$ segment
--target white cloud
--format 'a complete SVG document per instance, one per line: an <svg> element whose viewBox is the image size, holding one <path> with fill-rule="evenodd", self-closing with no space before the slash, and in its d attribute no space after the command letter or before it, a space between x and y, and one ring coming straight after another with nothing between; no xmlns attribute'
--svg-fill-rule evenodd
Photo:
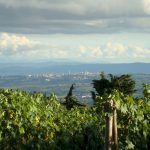
<svg viewBox="0 0 150 150"><path fill-rule="evenodd" d="M100 47L94 47L81 45L80 47L79 45L79 52L80 56L87 57L88 58L92 57L93 58L97 58L102 56L103 54L103 53Z"/></svg>
<svg viewBox="0 0 150 150"><path fill-rule="evenodd" d="M150 14L150 0L145 0L141 1L143 2L144 9L147 14Z"/></svg>
<svg viewBox="0 0 150 150"><path fill-rule="evenodd" d="M118 43L108 43L106 47L107 51L107 54L105 50L106 57L108 56L116 58L121 58L123 59L128 58L132 60L132 59L134 60L136 58L140 60L141 56L142 57L147 59L149 57L150 59L150 49L144 48L140 46L126 46L122 44Z"/></svg>
<svg viewBox="0 0 150 150"><path fill-rule="evenodd" d="M136 58L145 57L149 57L150 60L150 49L146 49L138 46L134 46L136 47L133 47L132 54L132 56Z"/></svg>
<svg viewBox="0 0 150 150"><path fill-rule="evenodd" d="M68 56L67 51L65 51L60 47L56 45L52 44L48 44L37 41L31 40L28 38L24 36L19 36L14 34L2 33L0 36L0 55L3 56L17 56L21 57L36 58L65 58Z"/></svg>
<svg viewBox="0 0 150 150"><path fill-rule="evenodd" d="M148 61L150 58L150 49L148 49L138 46L127 46L123 44L119 43L115 43L109 42L104 45L97 47L93 47L83 46L83 45L79 47L80 51L80 57L83 58L83 57L90 60L90 61L95 59L98 60L105 59L107 62L110 59L115 62L117 61L121 62L128 61L126 62L130 61L128 62L140 61L142 57L142 62L145 58L145 61Z"/></svg>
<svg viewBox="0 0 150 150"><path fill-rule="evenodd" d="M47 41L39 40L33 40L34 38L18 35L5 33L1 33L3 34L0 34L0 56L4 56L7 60L7 56L12 56L15 58L17 57L31 59L42 59L67 58L75 60L79 60L93 62L91 61L98 62L100 61L98 60L103 60L106 62L117 62L115 61L122 62L131 62L138 61L143 60L141 61L149 62L150 58L150 48L148 47L140 46L136 44L123 44L120 42L107 42L107 39L103 44L97 45L95 44L93 45L81 39L73 46L71 42L76 39L68 40L67 38L62 42L58 41L64 37L63 34L60 39L57 39L58 37L54 40L52 36L50 41L49 39L45 40ZM82 40L84 41L84 44L81 44Z"/></svg>
<svg viewBox="0 0 150 150"><path fill-rule="evenodd" d="M34 45L34 43L24 36L11 35L6 33L2 33L0 36L0 54L3 55L14 55L21 52L21 51L25 51L31 49Z"/></svg>
<svg viewBox="0 0 150 150"><path fill-rule="evenodd" d="M114 56L114 57L118 56L122 56L126 55L127 51L127 47L122 44L118 43L107 43L106 50L105 49L105 54L109 56Z"/></svg>

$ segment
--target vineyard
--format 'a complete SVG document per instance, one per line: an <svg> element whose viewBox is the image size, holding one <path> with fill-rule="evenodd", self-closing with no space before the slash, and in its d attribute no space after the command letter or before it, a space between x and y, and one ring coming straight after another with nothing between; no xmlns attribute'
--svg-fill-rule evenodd
<svg viewBox="0 0 150 150"><path fill-rule="evenodd" d="M36 93L30 94L26 92L18 90L4 89L0 89L0 149L8 150L15 149L36 149L67 150L85 150L97 150L104 149L105 141L105 133L106 123L105 121L106 115L111 116L112 114L105 110L104 103L111 101L113 99L115 102L117 113L118 142L118 149L123 150L144 150L148 149L148 141L150 134L150 98L148 92L147 93L149 86L145 86L143 93L143 97L139 98L134 98L131 96L126 96L119 92L115 90L109 95L104 95L103 97L97 96L95 102L93 106L76 106L70 109L70 110L60 103L56 95L52 94L48 96L40 93Z"/></svg>

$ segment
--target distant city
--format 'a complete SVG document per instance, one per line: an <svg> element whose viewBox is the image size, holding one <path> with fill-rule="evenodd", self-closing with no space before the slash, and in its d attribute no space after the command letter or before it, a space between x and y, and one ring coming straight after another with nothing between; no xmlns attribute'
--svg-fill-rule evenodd
<svg viewBox="0 0 150 150"><path fill-rule="evenodd" d="M75 95L80 102L91 104L92 102L91 93L94 89L93 90L92 80L97 79L99 79L99 76L100 72L94 72L96 73L90 72L85 72L73 73L67 72L69 73L56 73L58 74L52 73L45 74L25 75L16 75L0 76L0 88L4 88L19 89L33 93L34 92L41 92L46 94L55 93L58 97L59 98L64 98L67 94L71 85L71 84L75 83L75 90L73 91L74 97ZM136 90L135 96L142 96L142 84L145 83L150 84L150 74L132 74L132 78L136 81Z"/></svg>

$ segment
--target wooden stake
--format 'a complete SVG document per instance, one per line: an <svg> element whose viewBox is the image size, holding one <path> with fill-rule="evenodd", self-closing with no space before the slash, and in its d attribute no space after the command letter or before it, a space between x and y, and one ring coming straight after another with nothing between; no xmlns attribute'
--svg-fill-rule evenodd
<svg viewBox="0 0 150 150"><path fill-rule="evenodd" d="M105 105L105 109L106 113L113 113L112 114L112 116L110 116L107 114L106 117L106 123L105 138L105 145L104 149L107 150L118 150L118 140L117 125L117 114L116 107L114 101L109 101L111 102L106 102Z"/></svg>
<svg viewBox="0 0 150 150"><path fill-rule="evenodd" d="M106 116L106 123L105 138L105 144L104 149L107 150L112 150L112 137L113 125L112 127L113 121L113 116L109 116L108 114ZM105 108L106 112L106 113L113 113L112 112L112 104L110 101L108 104L108 101L105 105L106 109Z"/></svg>
<svg viewBox="0 0 150 150"><path fill-rule="evenodd" d="M118 150L118 139L117 126L117 113L116 108L114 103L112 104L114 105L113 112L113 139L114 145L113 146L113 150Z"/></svg>

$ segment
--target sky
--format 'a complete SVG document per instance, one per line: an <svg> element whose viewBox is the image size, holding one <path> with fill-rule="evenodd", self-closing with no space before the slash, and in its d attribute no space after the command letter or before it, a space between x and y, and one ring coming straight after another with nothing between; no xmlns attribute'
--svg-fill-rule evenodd
<svg viewBox="0 0 150 150"><path fill-rule="evenodd" d="M141 62L150 62L150 0L76 0L5 0L0 0L0 62L9 62L46 61L57 60L73 61L89 63L118 63Z"/></svg>

